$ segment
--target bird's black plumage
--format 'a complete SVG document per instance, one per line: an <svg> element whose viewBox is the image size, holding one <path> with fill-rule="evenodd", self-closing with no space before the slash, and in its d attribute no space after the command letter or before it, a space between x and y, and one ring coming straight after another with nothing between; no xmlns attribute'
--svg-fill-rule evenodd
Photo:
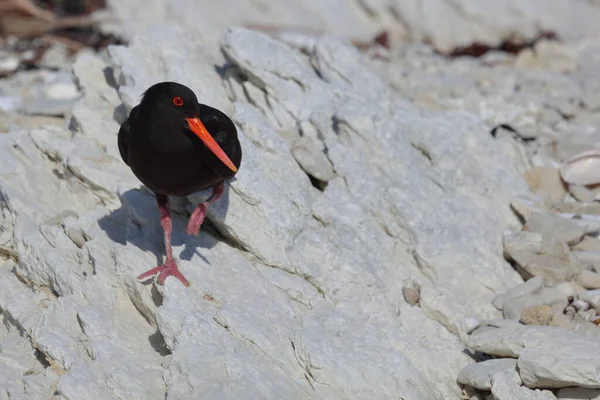
<svg viewBox="0 0 600 400"><path fill-rule="evenodd" d="M190 129L185 119L196 117L200 119L210 134L238 169L241 163L242 153L235 125L224 113L210 106L198 103L195 94L188 88L175 82L163 82L153 86L144 93L141 103L132 109L127 119L121 126L118 137L119 150L122 158L142 183L155 192L175 196L184 196L210 187L235 175ZM183 106L177 106L172 102L175 97L183 98Z"/></svg>
<svg viewBox="0 0 600 400"><path fill-rule="evenodd" d="M179 270L172 253L171 242L172 228L168 196L185 196L197 191L212 187L213 192L209 199L197 205L188 222L187 233L196 236L205 217L206 211L211 204L219 200L223 192L223 182L236 174L242 160L242 152L235 125L225 114L216 109L198 102L194 93L184 85L172 82L162 82L152 86L145 92L139 105L135 106L121 126L118 135L118 145L121 157L141 182L155 193L160 212L160 219L164 234L166 257L164 264L151 269L137 277L143 279L158 274L158 283L163 284L167 276L173 275L188 287L189 283Z"/></svg>

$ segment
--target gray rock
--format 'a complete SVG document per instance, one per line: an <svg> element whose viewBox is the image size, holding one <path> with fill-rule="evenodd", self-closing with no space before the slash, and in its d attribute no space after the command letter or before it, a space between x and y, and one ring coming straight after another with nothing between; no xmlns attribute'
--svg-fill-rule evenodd
<svg viewBox="0 0 600 400"><path fill-rule="evenodd" d="M433 1L429 3L427 11L416 6L412 3L395 2L393 6L413 38L420 40L428 36L439 49L446 50L461 46L466 46L475 41L481 41L491 44L498 44L502 39L507 31L517 30L522 35L529 37L539 29L557 32L560 36L579 37L598 31L593 22L600 12L597 8L585 2L575 2L570 10L575 15L586 15L578 21L582 24L573 29L571 16L564 15L564 8L568 4L561 0L556 0L549 2L537 1L498 3L491 7L478 6L464 1L455 4L444 1ZM426 17L433 14L445 15L444 21L440 23L435 23ZM545 7L542 13L540 7Z"/></svg>
<svg viewBox="0 0 600 400"><path fill-rule="evenodd" d="M60 115L69 114L80 94L74 84L72 75L67 72L61 71L44 75L30 86L24 96L21 108L24 112L29 114L50 115Z"/></svg>
<svg viewBox="0 0 600 400"><path fill-rule="evenodd" d="M536 306L545 305L546 301L539 296L529 294L520 297L514 298L510 298L504 302L503 313L504 318L511 319L520 320L522 316L522 313L525 309Z"/></svg>
<svg viewBox="0 0 600 400"><path fill-rule="evenodd" d="M587 270L583 270L576 278L576 282L584 288L587 289L600 289L600 274Z"/></svg>
<svg viewBox="0 0 600 400"><path fill-rule="evenodd" d="M522 297L528 294L536 295L541 293L544 288L544 283L542 277L534 277L521 284L516 286L510 290L505 293L501 294L495 296L492 303L497 309L501 310L504 308L504 304L507 299L514 299Z"/></svg>
<svg viewBox="0 0 600 400"><path fill-rule="evenodd" d="M600 400L600 390L595 389L583 388L574 388L563 388L558 390L557 395L558 400Z"/></svg>
<svg viewBox="0 0 600 400"><path fill-rule="evenodd" d="M293 5L283 0L277 0L267 3L249 3L239 0L229 0L219 5L219 16L210 18L203 11L202 7L175 7L166 0L153 0L142 3L138 0L120 1L113 0L106 2L121 21L131 21L126 24L105 23L105 31L116 32L129 38L153 24L177 21L183 27L196 32L209 44L213 45L228 26L237 25L251 21L258 25L290 27L290 29L310 32L326 30L332 33L354 37L358 39L370 37L385 28L389 29L394 38L399 40L410 38L420 43L428 37L435 47L442 51L447 51L479 42L493 46L501 43L512 31L527 40L533 39L539 31L555 32L562 38L572 40L597 33L596 18L600 13L596 7L588 2L579 1L571 5L564 0L515 2L500 3L488 8L465 1L456 4L443 0L431 0L425 10L410 2L395 1L390 3L376 0L365 0L358 4L340 0L312 1ZM538 45L539 56L553 61L553 65L563 65L564 52L551 51L555 47L553 42L550 50ZM430 20L431 15L441 15L445 17L442 23ZM570 6L568 14L564 10Z"/></svg>
<svg viewBox="0 0 600 400"><path fill-rule="evenodd" d="M582 243L582 246L577 247L582 250L574 251L573 250L573 254L579 259L586 269L596 272L596 271L600 271L600 252L594 246L598 243L590 243L588 240L588 243ZM598 242L596 238L592 239L596 242Z"/></svg>
<svg viewBox="0 0 600 400"><path fill-rule="evenodd" d="M532 196L529 198L519 198L511 200L511 207L519 216L522 221L527 221L531 216L534 212L538 212L543 211L545 206L537 196Z"/></svg>
<svg viewBox="0 0 600 400"><path fill-rule="evenodd" d="M585 222L581 223L576 220L565 219L547 212L533 212L524 226L524 230L541 234L548 238L569 244L573 244L579 242L582 238L586 234L600 230L600 222Z"/></svg>
<svg viewBox="0 0 600 400"><path fill-rule="evenodd" d="M558 169L554 167L535 167L528 171L527 170L526 178L533 192L537 194L543 201L546 206L550 207L564 199L566 192Z"/></svg>
<svg viewBox="0 0 600 400"><path fill-rule="evenodd" d="M335 173L331 164L324 153L323 154L322 142L309 137L304 136L297 139L291 148L292 154L305 172L322 181L326 182L332 179Z"/></svg>
<svg viewBox="0 0 600 400"><path fill-rule="evenodd" d="M575 197L578 200L582 202L587 203L594 201L595 194L585 186L577 185L569 185L569 193Z"/></svg>
<svg viewBox="0 0 600 400"><path fill-rule="evenodd" d="M562 287L560 286L566 284L570 286L571 282L566 282L555 287L546 287L539 296L545 302L543 303L554 308L567 307L569 295L570 297L576 294L567 291L571 288Z"/></svg>
<svg viewBox="0 0 600 400"><path fill-rule="evenodd" d="M495 375L506 371L516 371L517 359L492 359L470 365L462 369L457 378L459 383L477 388L483 390L490 390Z"/></svg>
<svg viewBox="0 0 600 400"><path fill-rule="evenodd" d="M580 386L590 388L600 388L600 379L598 372L600 365L600 345L596 338L586 338L578 335L567 334L554 337L540 337L535 340L526 340L524 347L519 356L518 365L520 375L524 384L529 387L558 388L572 386Z"/></svg>
<svg viewBox="0 0 600 400"><path fill-rule="evenodd" d="M597 289L593 290L589 290L583 293L581 296L582 299L589 302L594 309L595 307L596 311L600 311L600 289Z"/></svg>
<svg viewBox="0 0 600 400"><path fill-rule="evenodd" d="M508 233L503 237L505 254L517 263L522 268L522 273L526 276L539 276L543 277L546 284L552 286L564 281L571 280L581 272L582 267L578 260L573 256L566 244L549 238L537 233L524 231L517 233Z"/></svg>
<svg viewBox="0 0 600 400"><path fill-rule="evenodd" d="M59 69L66 70L70 70L72 66L73 56L69 54L70 51L68 46L64 43L56 41L49 47L44 51L41 59L38 64L39 65L45 68ZM85 49L81 50L82 51L87 51Z"/></svg>
<svg viewBox="0 0 600 400"><path fill-rule="evenodd" d="M473 350L501 357L518 357L527 343L535 342L542 339L550 341L556 338L561 338L572 334L562 328L546 326L511 326L493 329L476 335L471 335L466 342L467 346Z"/></svg>
<svg viewBox="0 0 600 400"><path fill-rule="evenodd" d="M587 337L594 338L600 337L600 329L593 323L589 322L590 318L585 316L586 312L579 312L575 315L565 314L562 308L561 310L555 311L550 325L564 328L568 330ZM595 315L595 311L590 310Z"/></svg>
<svg viewBox="0 0 600 400"><path fill-rule="evenodd" d="M77 99L80 95L74 83L70 82L62 82L54 82L49 85L45 88L45 94L49 99L58 100L72 100Z"/></svg>
<svg viewBox="0 0 600 400"><path fill-rule="evenodd" d="M471 334L474 330L478 329L481 325L480 321L474 318L466 318L463 322L463 328L465 333L467 334Z"/></svg>
<svg viewBox="0 0 600 400"><path fill-rule="evenodd" d="M555 400L556 398L552 392L545 390L532 390L526 387L520 385L520 380L516 371L505 371L497 374L493 377L491 390L493 395L493 400L509 400L513 399L534 400Z"/></svg>
<svg viewBox="0 0 600 400"><path fill-rule="evenodd" d="M4 394L10 398L26 398L26 394L32 396L29 398L50 398L53 392L52 383L58 377L49 369L45 369L43 365L37 360L30 342L27 338L20 335L18 329L10 324L5 318L2 318L4 324L2 333L0 333L0 366L2 369L0 376L0 397Z"/></svg>
<svg viewBox="0 0 600 400"><path fill-rule="evenodd" d="M174 6L170 1L162 0L141 1L137 0L120 1L110 0L107 4L120 21L132 21L128 23L113 24L105 24L105 29L130 38L155 24L166 24L177 22L188 31L198 35L206 45L216 47L221 36L230 26L238 26L251 23L258 26L264 25L267 30L272 27L291 27L291 31L299 27L301 32L328 32L369 40L384 27L381 23L365 14L363 7L344 0L329 0L325 2L316 0L302 3L291 3L285 0L277 0L266 3L251 3L241 0L228 0L219 4L217 16L208 16L204 11L204 5L213 3L185 3L186 7ZM387 20L392 20L388 15Z"/></svg>
<svg viewBox="0 0 600 400"><path fill-rule="evenodd" d="M74 105L74 100L69 100L57 99L59 100L44 98L37 98L35 99L29 99L24 102L22 106L22 109L25 113L35 115L62 115L68 113Z"/></svg>
<svg viewBox="0 0 600 400"><path fill-rule="evenodd" d="M549 301L551 304L559 299L577 295L581 294L586 291L575 282L571 281L572 282L564 282L559 284L552 288L545 288L540 295L542 297Z"/></svg>

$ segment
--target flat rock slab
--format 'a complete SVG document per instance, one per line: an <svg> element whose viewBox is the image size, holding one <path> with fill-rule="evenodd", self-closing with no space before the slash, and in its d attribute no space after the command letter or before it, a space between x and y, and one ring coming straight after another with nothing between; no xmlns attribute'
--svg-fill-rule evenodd
<svg viewBox="0 0 600 400"><path fill-rule="evenodd" d="M533 388L561 388L571 386L578 386L590 388L600 388L600 344L597 339L570 332L562 328L546 326L523 326L519 327L508 327L492 329L472 334L468 339L468 345L471 349L498 356L518 357L517 365L523 385Z"/></svg>
<svg viewBox="0 0 600 400"><path fill-rule="evenodd" d="M563 328L546 326L509 326L484 331L480 333L476 332L469 336L467 342L467 346L471 349L496 356L507 357L518 357L527 343L545 338L549 340L562 337L566 335L570 338L572 334Z"/></svg>
<svg viewBox="0 0 600 400"><path fill-rule="evenodd" d="M522 275L526 278L533 276L542 276L546 285L553 286L562 282L571 280L581 273L582 266L578 259L571 253L569 247L565 243L543 235L542 234L525 231L522 231L515 234L509 233L504 235L504 250L507 257L515 262L520 267Z"/></svg>
<svg viewBox="0 0 600 400"><path fill-rule="evenodd" d="M539 337L534 340L526 340L524 347L519 356L518 366L523 384L529 387L552 388L559 388L571 386L579 386L589 388L600 388L600 342L595 338L588 338L577 335L571 334L554 337Z"/></svg>

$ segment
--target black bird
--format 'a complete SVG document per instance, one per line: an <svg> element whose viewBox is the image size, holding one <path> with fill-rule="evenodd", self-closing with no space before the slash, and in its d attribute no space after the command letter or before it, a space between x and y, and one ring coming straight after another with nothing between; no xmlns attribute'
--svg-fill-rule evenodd
<svg viewBox="0 0 600 400"><path fill-rule="evenodd" d="M152 86L144 93L140 104L132 109L126 121L121 125L118 136L118 144L121 157L140 181L155 193L160 212L160 221L163 228L166 253L165 263L140 275L137 279L144 279L158 273L158 283L162 285L168 276L173 275L186 286L190 286L188 280L181 274L172 255L171 242L172 227L168 196L183 196L212 187L213 191L209 199L198 205L190 217L187 229L188 234L197 235L208 207L222 196L224 180L232 178L240 167L242 152L235 125L223 112L198 102L196 95L186 86L173 82L161 82Z"/></svg>

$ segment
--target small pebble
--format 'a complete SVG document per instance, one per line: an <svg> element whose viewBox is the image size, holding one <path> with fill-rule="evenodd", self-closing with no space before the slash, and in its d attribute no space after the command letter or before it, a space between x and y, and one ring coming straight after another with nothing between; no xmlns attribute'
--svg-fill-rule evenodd
<svg viewBox="0 0 600 400"><path fill-rule="evenodd" d="M553 316L553 312L551 307L547 305L536 305L529 307L525 308L522 312L520 321L526 325L548 325L552 322Z"/></svg>
<svg viewBox="0 0 600 400"><path fill-rule="evenodd" d="M30 61L34 59L36 55L36 52L33 50L25 50L21 55L21 59L25 61Z"/></svg>
<svg viewBox="0 0 600 400"><path fill-rule="evenodd" d="M405 286L402 290L404 298L409 305L414 306L420 303L420 296L419 291L411 287Z"/></svg>

